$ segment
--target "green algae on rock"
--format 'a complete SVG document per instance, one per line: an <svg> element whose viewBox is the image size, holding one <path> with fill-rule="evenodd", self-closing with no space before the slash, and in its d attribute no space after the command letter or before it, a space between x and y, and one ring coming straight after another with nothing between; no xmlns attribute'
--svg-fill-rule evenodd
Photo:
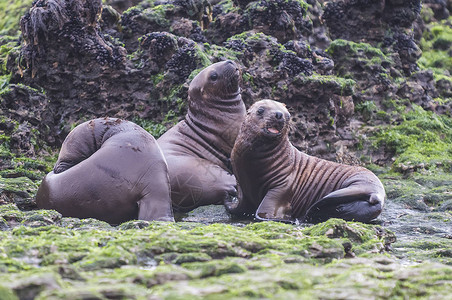
<svg viewBox="0 0 452 300"><path fill-rule="evenodd" d="M452 288L449 282L452 277L452 267L433 264L425 264L413 267L403 267L395 261L384 257L376 257L371 259L358 259L337 261L327 265L323 269L307 264L293 264L283 265L272 268L270 273L259 270L236 274L229 274L219 277L211 277L205 280L192 280L183 284L172 282L154 288L156 294L165 299L232 299L255 298L286 299L333 299L342 298L346 299L367 297L381 299L395 298L403 296L408 297L441 297L450 293ZM417 286L413 286L417 282Z"/></svg>
<svg viewBox="0 0 452 300"><path fill-rule="evenodd" d="M9 178L4 178L0 176L0 204L10 203L14 203L22 208L34 208L35 206L34 199L33 199L38 187L38 185L27 177Z"/></svg>
<svg viewBox="0 0 452 300"><path fill-rule="evenodd" d="M448 80L452 80L451 76L452 74L452 58L448 52L452 47L452 29L451 27L452 17L448 17L450 18L441 22L433 23L429 24L428 29L424 32L423 37L421 42L421 46L423 53L419 61L420 66L424 68L433 70L438 79L448 78Z"/></svg>
<svg viewBox="0 0 452 300"><path fill-rule="evenodd" d="M291 105L295 126L291 137L298 147L332 160L342 144L354 146L356 127L365 126L361 140L367 140L379 149L361 147L365 160L381 164L374 166L386 187L389 200L381 218L382 226L332 220L312 227L273 223L241 223L210 207L183 216L178 224L131 221L116 227L94 219L63 218L55 211L21 211L14 204L0 205L0 298L73 299L87 298L108 299L190 298L197 299L269 298L324 299L351 298L448 298L452 291L450 228L452 220L450 146L450 101L451 95L450 64L450 19L426 24L440 17L444 1L424 1L424 7L432 7L417 30L424 30L420 46L424 52L419 61L420 71L414 70L419 53L411 34L419 1L341 1L267 1L231 0L160 1L144 0L108 1L113 5L138 5L122 15L112 9L104 10L101 21L84 34L72 23L51 35L38 77L31 78L30 71L19 65L18 28L16 8L27 1L0 1L0 36L0 47L0 160L0 201L19 204L19 199L32 199L37 181L49 170L56 157L34 162L34 158L46 156L57 148L73 124L97 114L116 114L129 119L135 119L157 136L184 114L187 84L204 65L230 58L243 66L243 98L248 105L256 99L272 97ZM100 50L81 55L72 45L93 45L92 32L99 32ZM125 64L112 66L98 64L96 57L105 58L109 50ZM205 225L188 221L212 224L215 220L232 224ZM69 52L74 60L57 60ZM335 35L346 39L331 41Z"/></svg>
<svg viewBox="0 0 452 300"><path fill-rule="evenodd" d="M20 30L19 21L20 19L26 12L31 6L32 0L11 1L7 0L2 0L0 3L0 36L5 35L18 35Z"/></svg>
<svg viewBox="0 0 452 300"><path fill-rule="evenodd" d="M413 105L412 110L402 115L403 120L400 124L396 125L382 127L380 131L374 137L375 145L384 145L397 156L393 166L396 170L405 171L410 168L421 169L435 167L442 169L446 172L452 170L452 118L426 111L419 106Z"/></svg>
<svg viewBox="0 0 452 300"><path fill-rule="evenodd" d="M385 233L377 226L334 220L308 228L273 222L254 223L241 227L225 224L206 225L184 222L178 223L131 221L117 227L102 227L95 223L90 227L67 226L75 223L73 218L63 218L56 212L43 210L26 212L20 211L13 205L2 206L1 216L9 221L9 230L0 232L0 280L20 297L25 293L29 293L38 299L57 299L61 297L77 298L86 295L108 298L112 295L141 299L170 282L185 282L197 284L199 280L205 281L230 280L227 276L254 276L255 269L268 274L294 268L303 264L303 268L332 261L341 258L372 241L373 247L366 247L366 251L357 251L356 255L384 251L384 238L391 237L391 233ZM288 279L279 282L283 288L297 290L300 284ZM53 223L36 223L36 215L48 218ZM14 217L17 223L11 223Z"/></svg>
<svg viewBox="0 0 452 300"><path fill-rule="evenodd" d="M408 207L422 211L443 211L447 210L447 205L452 199L452 175L446 172L446 173L436 170L432 173L426 170L419 169L418 172L411 173L408 178L404 178L401 174L394 173L390 174L382 175L381 178L385 186L388 198L397 203L402 203Z"/></svg>
<svg viewBox="0 0 452 300"><path fill-rule="evenodd" d="M12 289L6 288L2 286L0 286L0 299L7 300L18 300L19 298L13 293Z"/></svg>

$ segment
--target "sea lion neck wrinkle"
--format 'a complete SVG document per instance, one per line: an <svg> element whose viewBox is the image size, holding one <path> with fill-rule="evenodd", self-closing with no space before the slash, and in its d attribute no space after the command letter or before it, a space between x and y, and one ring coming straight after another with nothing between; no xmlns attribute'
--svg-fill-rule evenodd
<svg viewBox="0 0 452 300"><path fill-rule="evenodd" d="M239 130L246 113L246 108L241 98L239 86L240 72L236 64L231 61L215 63L201 71L192 81L189 88L188 109L185 119L169 130L158 139L159 144L167 160L170 180L173 205L178 211L188 211L202 205L218 204L236 195L236 179L231 173L230 155Z"/></svg>
<svg viewBox="0 0 452 300"><path fill-rule="evenodd" d="M266 137L260 136L255 139L250 139L253 135L248 132L256 129L247 128L244 124L241 129L239 135L232 151L233 171L241 187L244 197L253 203L256 209L268 190L279 187L291 189L291 185L287 185L287 170L293 170L295 162L293 153L296 149L291 147L287 147L288 138L283 136L275 137L270 139ZM265 169L261 168L262 164L268 164L268 161L272 161L273 168L269 169ZM235 167L240 165L240 170ZM255 193L256 189L259 192Z"/></svg>
<svg viewBox="0 0 452 300"><path fill-rule="evenodd" d="M228 158L232 149L239 130L239 125L243 118L242 116L245 111L245 108L239 91L233 98L225 100L213 96L210 101L204 101L201 103L193 101L189 101L189 108L185 120L187 124L197 136L205 141L216 141L210 144L221 152L227 153Z"/></svg>

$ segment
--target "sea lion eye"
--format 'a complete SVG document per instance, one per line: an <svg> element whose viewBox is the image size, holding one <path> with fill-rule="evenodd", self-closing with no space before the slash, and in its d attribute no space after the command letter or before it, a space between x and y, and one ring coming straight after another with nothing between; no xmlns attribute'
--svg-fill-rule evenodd
<svg viewBox="0 0 452 300"><path fill-rule="evenodd" d="M265 110L263 107L261 107L257 110L257 114L259 115L263 115L263 114Z"/></svg>
<svg viewBox="0 0 452 300"><path fill-rule="evenodd" d="M217 73L213 73L211 74L210 75L210 80L215 81L218 79L218 74Z"/></svg>

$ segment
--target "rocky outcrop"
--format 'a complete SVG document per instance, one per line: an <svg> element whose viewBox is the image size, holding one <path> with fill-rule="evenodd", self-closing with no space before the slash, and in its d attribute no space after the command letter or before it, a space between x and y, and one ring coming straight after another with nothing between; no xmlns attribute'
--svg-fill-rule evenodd
<svg viewBox="0 0 452 300"><path fill-rule="evenodd" d="M168 128L184 114L187 84L202 67L222 59L233 59L242 66L243 80L242 85L243 97L247 105L259 99L270 98L287 103L292 111L294 125L291 134L292 143L306 152L329 159L358 163L359 159L352 154L347 160L342 154L356 147L359 124L370 121L385 125L389 118L375 118L375 109L390 116L392 110L386 102L407 99L412 103L439 113L447 113L448 104L436 102L436 97L448 97L450 80L438 80L428 71L418 72L418 60L421 53L413 25L421 22L419 1L357 1L353 0L323 1L211 1L201 0L191 1L173 0L151 1L109 1L103 7L100 0L42 0L33 2L33 7L22 19L23 45L8 55L7 72L11 72L10 89L3 94L2 106L8 109L5 124L19 123L24 130L8 125L7 133L19 132L9 144L13 152L35 154L48 146L57 147L74 124L95 117L112 116L157 124L162 123ZM12 100L25 88L21 85L32 87L31 91L40 95L39 108L33 109L33 117L24 112L34 102L28 99L20 116L14 110ZM435 18L446 17L444 4L427 3ZM40 134L32 133L34 123Z"/></svg>

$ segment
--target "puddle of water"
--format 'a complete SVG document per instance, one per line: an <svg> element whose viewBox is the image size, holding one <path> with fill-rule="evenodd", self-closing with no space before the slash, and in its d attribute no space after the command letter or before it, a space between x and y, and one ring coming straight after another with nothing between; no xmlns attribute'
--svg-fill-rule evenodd
<svg viewBox="0 0 452 300"><path fill-rule="evenodd" d="M426 212L407 207L406 205L387 200L385 207L380 217L371 223L380 225L392 231L396 234L397 240L393 245L393 254L397 257L401 258L407 264L417 263L411 259L409 252L415 250L413 247L405 248L405 246L414 243L432 243L444 244L452 243L452 214L447 212ZM178 213L174 216L177 222L195 222L205 224L224 223L242 227L256 221L252 218L248 217L239 218L230 216L222 205L211 205L198 208L188 213ZM296 226L306 227L311 224L296 224Z"/></svg>

